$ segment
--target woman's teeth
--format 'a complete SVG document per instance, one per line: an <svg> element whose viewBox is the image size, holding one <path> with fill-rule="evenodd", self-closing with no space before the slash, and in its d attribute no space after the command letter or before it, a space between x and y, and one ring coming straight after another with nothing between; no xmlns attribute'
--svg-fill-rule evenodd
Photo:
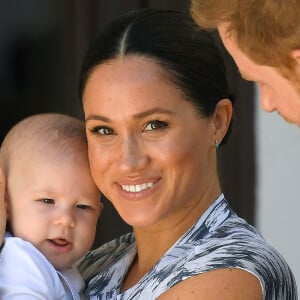
<svg viewBox="0 0 300 300"><path fill-rule="evenodd" d="M135 192L140 192L149 188L153 186L153 182L148 182L150 183L146 183L137 185L122 185L122 189L128 192L137 193Z"/></svg>

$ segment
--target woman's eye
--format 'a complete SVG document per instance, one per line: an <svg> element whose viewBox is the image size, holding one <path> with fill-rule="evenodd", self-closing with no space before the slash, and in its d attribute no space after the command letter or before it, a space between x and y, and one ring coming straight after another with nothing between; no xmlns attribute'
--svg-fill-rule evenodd
<svg viewBox="0 0 300 300"><path fill-rule="evenodd" d="M162 121L156 120L154 121L152 121L147 124L144 130L146 131L159 130L165 129L168 125L167 123Z"/></svg>
<svg viewBox="0 0 300 300"><path fill-rule="evenodd" d="M111 128L102 126L100 127L96 127L91 131L94 133L96 133L102 135L110 135L114 134L114 132Z"/></svg>
<svg viewBox="0 0 300 300"><path fill-rule="evenodd" d="M53 204L56 202L52 199L46 198L42 199L41 198L41 202L47 204Z"/></svg>

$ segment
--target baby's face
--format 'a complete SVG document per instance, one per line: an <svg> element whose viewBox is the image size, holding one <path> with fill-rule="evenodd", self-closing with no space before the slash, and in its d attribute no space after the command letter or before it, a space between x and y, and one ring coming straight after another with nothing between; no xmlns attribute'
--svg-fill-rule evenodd
<svg viewBox="0 0 300 300"><path fill-rule="evenodd" d="M92 179L87 158L87 153L82 151L60 157L55 154L42 157L36 153L32 153L31 159L26 158L12 163L8 178L8 217L14 235L32 243L42 252L57 269L63 269L69 267L84 255L92 246L95 234L97 221L101 211L100 194Z"/></svg>

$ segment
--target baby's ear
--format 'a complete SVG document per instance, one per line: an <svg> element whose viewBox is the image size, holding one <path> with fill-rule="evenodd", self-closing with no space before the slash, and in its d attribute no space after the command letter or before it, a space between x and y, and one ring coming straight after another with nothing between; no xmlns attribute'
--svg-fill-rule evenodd
<svg viewBox="0 0 300 300"><path fill-rule="evenodd" d="M300 49L296 49L292 51L292 57L296 60L299 65L300 65Z"/></svg>
<svg viewBox="0 0 300 300"><path fill-rule="evenodd" d="M100 201L99 215L99 217L102 213L103 209L103 202Z"/></svg>
<svg viewBox="0 0 300 300"><path fill-rule="evenodd" d="M5 199L6 198L5 193L5 177L0 167L0 244L1 246L4 236L6 221L7 203Z"/></svg>
<svg viewBox="0 0 300 300"><path fill-rule="evenodd" d="M292 51L292 57L296 60L297 64L297 69L299 72L300 75L300 49L296 49Z"/></svg>
<svg viewBox="0 0 300 300"><path fill-rule="evenodd" d="M0 196L3 197L4 203L4 213L6 214L6 218L8 218L9 211L8 202L9 202L8 197L9 197L7 189L7 181L4 175L3 168L2 170L0 165L0 171L1 183L0 181L1 188L0 190L1 194Z"/></svg>
<svg viewBox="0 0 300 300"><path fill-rule="evenodd" d="M297 75L298 78L300 78L300 49L295 49L294 51L293 49L291 56L292 54L293 60L294 58L296 62L296 66L295 71Z"/></svg>

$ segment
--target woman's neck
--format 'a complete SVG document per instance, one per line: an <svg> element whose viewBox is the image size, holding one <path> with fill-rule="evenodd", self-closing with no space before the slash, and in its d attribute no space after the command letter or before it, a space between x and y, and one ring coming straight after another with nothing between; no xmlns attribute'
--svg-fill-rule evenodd
<svg viewBox="0 0 300 300"><path fill-rule="evenodd" d="M193 206L188 208L185 214L174 215L167 218L163 221L150 227L142 228L134 228L135 237L137 248L137 253L138 253L129 270L126 278L124 281L122 289L124 291L137 283L145 274L149 272L160 259L178 240L201 216L217 198L221 192L219 189L212 195L203 197Z"/></svg>

